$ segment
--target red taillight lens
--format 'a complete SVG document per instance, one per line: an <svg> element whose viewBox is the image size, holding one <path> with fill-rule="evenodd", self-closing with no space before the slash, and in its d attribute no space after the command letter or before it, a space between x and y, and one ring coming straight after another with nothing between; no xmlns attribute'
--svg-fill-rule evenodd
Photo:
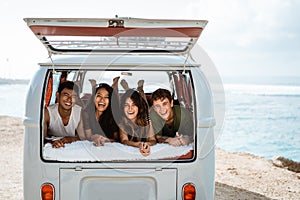
<svg viewBox="0 0 300 200"><path fill-rule="evenodd" d="M54 200L54 189L53 185L49 183L46 183L42 185L41 190L41 196L42 200Z"/></svg>
<svg viewBox="0 0 300 200"><path fill-rule="evenodd" d="M188 183L184 185L183 188L183 200L195 200L196 198L196 190L194 185L190 183Z"/></svg>

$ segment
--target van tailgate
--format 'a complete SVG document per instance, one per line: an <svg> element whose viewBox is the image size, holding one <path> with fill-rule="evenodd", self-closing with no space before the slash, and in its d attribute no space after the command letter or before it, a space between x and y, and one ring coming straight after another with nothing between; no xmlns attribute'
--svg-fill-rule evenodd
<svg viewBox="0 0 300 200"><path fill-rule="evenodd" d="M106 199L115 200L125 199L136 200L153 200L157 199L172 200L176 199L176 185L177 169L162 169L158 170L152 169L76 169L60 169L60 199L85 200L108 200Z"/></svg>

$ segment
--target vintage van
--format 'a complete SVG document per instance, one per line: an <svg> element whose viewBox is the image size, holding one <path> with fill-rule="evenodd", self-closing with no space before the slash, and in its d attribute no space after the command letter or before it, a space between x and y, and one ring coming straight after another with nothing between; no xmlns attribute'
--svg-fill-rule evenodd
<svg viewBox="0 0 300 200"><path fill-rule="evenodd" d="M49 54L49 59L44 62L39 63L39 68L31 81L27 96L24 122L25 128L24 151L24 200L40 199L73 200L110 199L115 200L124 199L171 200L214 199L214 175L215 171L214 132L215 121L211 88L206 76L201 67L203 61L194 59L191 51L207 23L205 20L159 20L124 18L102 19L80 18L26 18L25 21L30 29L46 48ZM130 87L135 88L137 83L140 79L144 79L144 91L148 99L153 91L159 88L164 88L170 90L174 97L174 103L189 110L193 116L193 142L187 145L175 147L167 144L157 144L152 147L150 156L142 156L136 148L127 146L116 142L97 147L87 140L82 140L67 144L61 148L54 148L44 140L43 125L44 108L56 102L55 95L59 84L66 80L74 81L81 88L78 100L84 108L92 94L91 79L99 83L105 83L112 84L113 77L118 77L127 81ZM119 83L118 92L121 97L124 91Z"/></svg>

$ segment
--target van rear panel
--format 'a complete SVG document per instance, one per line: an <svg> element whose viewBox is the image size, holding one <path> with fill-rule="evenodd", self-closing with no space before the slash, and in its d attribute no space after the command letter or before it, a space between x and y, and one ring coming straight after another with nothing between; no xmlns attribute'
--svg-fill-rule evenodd
<svg viewBox="0 0 300 200"><path fill-rule="evenodd" d="M145 199L151 200L160 199L176 199L176 187L177 173L176 169L164 169L160 170L150 169L73 169L64 169L60 169L60 199L87 200L85 199L94 200L102 200L109 199L113 200L126 199L134 200Z"/></svg>

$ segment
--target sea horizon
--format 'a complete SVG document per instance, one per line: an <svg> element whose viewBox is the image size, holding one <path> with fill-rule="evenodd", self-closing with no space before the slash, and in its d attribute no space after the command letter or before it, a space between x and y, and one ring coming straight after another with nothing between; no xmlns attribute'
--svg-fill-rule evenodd
<svg viewBox="0 0 300 200"><path fill-rule="evenodd" d="M228 76L223 76L221 77L223 84L231 84L250 85L273 85L292 86L300 86L300 76L298 75L286 75L278 76L280 75L274 76L245 76L247 75L240 76L236 76L226 75Z"/></svg>

